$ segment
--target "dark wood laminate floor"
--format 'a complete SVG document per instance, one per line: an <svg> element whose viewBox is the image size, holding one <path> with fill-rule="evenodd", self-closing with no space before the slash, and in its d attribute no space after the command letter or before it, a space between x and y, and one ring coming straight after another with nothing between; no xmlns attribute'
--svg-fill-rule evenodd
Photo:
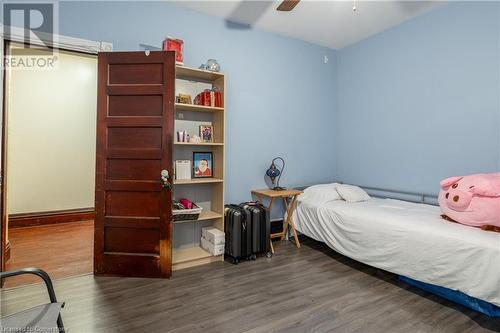
<svg viewBox="0 0 500 333"><path fill-rule="evenodd" d="M6 262L6 270L14 270L27 267L37 267L42 269L49 273L52 278L61 278L93 273L93 221L76 222L55 224L29 227L15 228L9 229L9 239L11 243L11 258ZM31 276L24 276L20 277L16 277L6 280L5 287L11 287L39 282L38 278Z"/></svg>
<svg viewBox="0 0 500 333"><path fill-rule="evenodd" d="M63 319L70 333L87 332L367 332L500 332L500 319L492 319L398 282L393 275L358 263L335 253L322 244L306 239L301 249L297 249L292 243L284 242L275 245L276 253L272 259L260 258L254 262L244 262L237 266L221 262L175 272L171 280L82 276L55 281L56 291L60 300L66 301L66 307L63 311ZM11 313L46 300L45 292L42 286L36 285L2 291L2 314Z"/></svg>

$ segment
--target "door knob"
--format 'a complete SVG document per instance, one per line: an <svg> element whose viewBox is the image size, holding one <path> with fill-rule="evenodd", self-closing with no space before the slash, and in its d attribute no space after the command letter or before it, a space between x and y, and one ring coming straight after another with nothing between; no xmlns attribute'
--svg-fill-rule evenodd
<svg viewBox="0 0 500 333"><path fill-rule="evenodd" d="M169 181L169 174L168 170L164 169L161 172L161 179L163 187L163 188L167 189L171 189L171 185Z"/></svg>

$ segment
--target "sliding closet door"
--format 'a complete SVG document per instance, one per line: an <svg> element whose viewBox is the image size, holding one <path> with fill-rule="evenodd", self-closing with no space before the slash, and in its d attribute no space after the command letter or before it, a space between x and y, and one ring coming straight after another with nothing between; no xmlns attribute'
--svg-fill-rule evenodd
<svg viewBox="0 0 500 333"><path fill-rule="evenodd" d="M95 245L94 269L96 274L150 277L169 277L171 273L172 200L170 188L161 179L162 170L167 170L172 176L172 152L175 70L175 58L173 52L115 52L99 54L98 65L98 113L97 136Z"/></svg>

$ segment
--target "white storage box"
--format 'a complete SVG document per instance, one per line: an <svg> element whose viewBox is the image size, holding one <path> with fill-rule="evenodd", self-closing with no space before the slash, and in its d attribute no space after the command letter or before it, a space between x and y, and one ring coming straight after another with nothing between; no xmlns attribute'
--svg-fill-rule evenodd
<svg viewBox="0 0 500 333"><path fill-rule="evenodd" d="M201 239L201 244L202 248L210 253L214 256L216 256L224 254L224 244L216 245L215 245L208 240L203 237Z"/></svg>
<svg viewBox="0 0 500 333"><path fill-rule="evenodd" d="M215 245L221 245L225 244L225 233L214 227L204 227L206 228L202 228L202 237L203 237Z"/></svg>

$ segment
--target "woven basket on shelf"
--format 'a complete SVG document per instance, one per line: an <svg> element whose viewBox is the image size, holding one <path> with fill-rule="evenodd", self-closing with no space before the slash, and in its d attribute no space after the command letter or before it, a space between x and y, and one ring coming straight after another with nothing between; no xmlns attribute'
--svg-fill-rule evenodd
<svg viewBox="0 0 500 333"><path fill-rule="evenodd" d="M197 220L203 209L203 208L193 203L193 208L191 209L175 210L173 210L173 220L174 222L178 221L182 221Z"/></svg>

